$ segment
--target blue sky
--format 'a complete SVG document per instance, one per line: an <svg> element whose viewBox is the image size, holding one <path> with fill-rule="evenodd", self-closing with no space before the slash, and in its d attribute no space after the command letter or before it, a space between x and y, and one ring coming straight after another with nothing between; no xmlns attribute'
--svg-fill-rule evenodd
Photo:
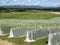
<svg viewBox="0 0 60 45"><path fill-rule="evenodd" d="M31 5L35 5L48 7L51 6L57 7L60 6L60 0L0 0L0 6L7 5L29 5L27 6Z"/></svg>

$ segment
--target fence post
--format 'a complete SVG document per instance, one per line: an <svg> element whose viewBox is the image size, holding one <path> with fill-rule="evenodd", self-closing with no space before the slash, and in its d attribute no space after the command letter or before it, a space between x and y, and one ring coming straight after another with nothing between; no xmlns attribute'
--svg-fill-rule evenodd
<svg viewBox="0 0 60 45"><path fill-rule="evenodd" d="M13 38L14 37L12 28L11 27L10 32L9 38Z"/></svg>

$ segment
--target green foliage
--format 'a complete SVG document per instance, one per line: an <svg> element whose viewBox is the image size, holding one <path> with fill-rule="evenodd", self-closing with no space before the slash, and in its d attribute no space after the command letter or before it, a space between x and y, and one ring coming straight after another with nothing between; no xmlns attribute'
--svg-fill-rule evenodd
<svg viewBox="0 0 60 45"><path fill-rule="evenodd" d="M3 12L1 13L6 12L24 12L25 10L26 9L18 8L6 8L0 7L0 13Z"/></svg>

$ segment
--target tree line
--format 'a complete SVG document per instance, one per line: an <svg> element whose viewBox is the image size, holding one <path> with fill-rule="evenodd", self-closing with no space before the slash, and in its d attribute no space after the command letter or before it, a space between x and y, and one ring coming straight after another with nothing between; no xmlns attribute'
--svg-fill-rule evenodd
<svg viewBox="0 0 60 45"><path fill-rule="evenodd" d="M0 12L18 12L21 11L19 12L25 11L25 9L19 8L1 8L0 6Z"/></svg>
<svg viewBox="0 0 60 45"><path fill-rule="evenodd" d="M48 9L49 8L44 9L34 8L6 8L0 7L0 12L23 12L29 10L39 10L50 11L60 11L60 8L54 8L56 9L52 8Z"/></svg>

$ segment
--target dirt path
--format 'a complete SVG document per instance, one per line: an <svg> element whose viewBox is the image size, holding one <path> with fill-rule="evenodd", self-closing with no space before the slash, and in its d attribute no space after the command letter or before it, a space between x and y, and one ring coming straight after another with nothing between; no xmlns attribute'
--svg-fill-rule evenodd
<svg viewBox="0 0 60 45"><path fill-rule="evenodd" d="M48 13L56 14L60 14L60 12L50 12Z"/></svg>
<svg viewBox="0 0 60 45"><path fill-rule="evenodd" d="M1 40L0 38L0 45L13 45L13 43L11 42L6 41L8 40Z"/></svg>

